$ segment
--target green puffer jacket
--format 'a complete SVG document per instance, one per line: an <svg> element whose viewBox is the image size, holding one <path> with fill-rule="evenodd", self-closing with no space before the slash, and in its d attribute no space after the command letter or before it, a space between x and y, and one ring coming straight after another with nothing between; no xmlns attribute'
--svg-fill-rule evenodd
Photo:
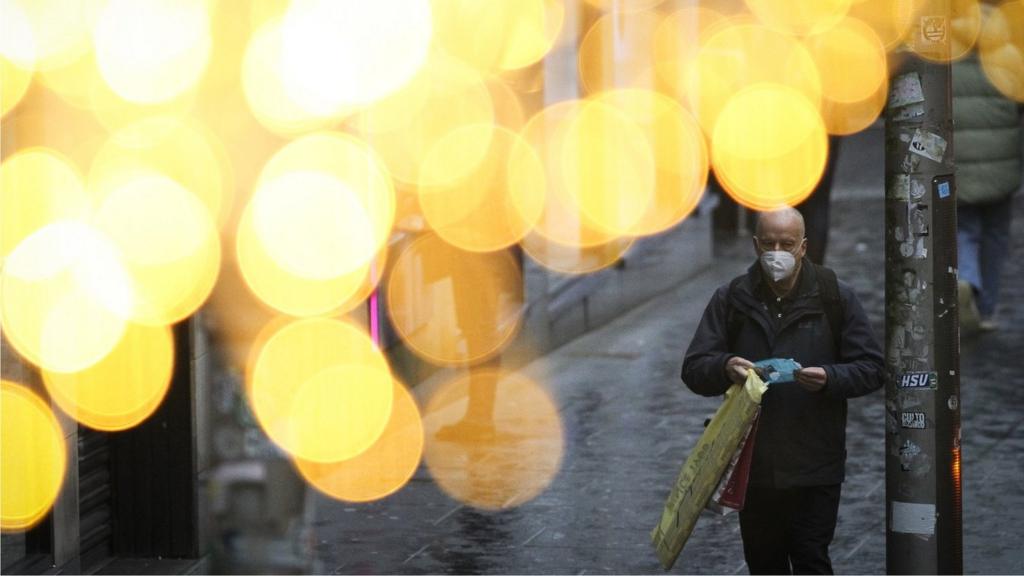
<svg viewBox="0 0 1024 576"><path fill-rule="evenodd" d="M953 65L952 70L954 126L954 138L958 202L964 204L985 204L1001 200L1017 191L1021 184L1021 118L1018 104L1006 98L989 83L976 56L973 55Z"/></svg>

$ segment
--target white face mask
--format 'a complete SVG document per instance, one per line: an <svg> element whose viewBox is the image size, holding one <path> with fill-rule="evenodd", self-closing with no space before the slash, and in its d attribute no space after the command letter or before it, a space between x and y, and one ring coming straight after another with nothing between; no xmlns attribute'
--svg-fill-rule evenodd
<svg viewBox="0 0 1024 576"><path fill-rule="evenodd" d="M766 251L761 254L760 260L763 270L771 277L774 282L778 282L790 276L796 268L796 260L794 255L787 251L779 250L774 251Z"/></svg>

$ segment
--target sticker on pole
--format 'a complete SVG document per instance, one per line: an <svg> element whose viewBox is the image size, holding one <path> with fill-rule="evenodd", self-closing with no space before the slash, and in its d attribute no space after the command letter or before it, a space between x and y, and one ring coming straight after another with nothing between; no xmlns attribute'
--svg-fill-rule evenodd
<svg viewBox="0 0 1024 576"><path fill-rule="evenodd" d="M914 104L923 103L925 99L920 74L917 72L911 72L898 76L893 82L889 96L889 108L894 109Z"/></svg>
<svg viewBox="0 0 1024 576"><path fill-rule="evenodd" d="M901 427L907 429L926 429L926 415L922 412L901 412Z"/></svg>
<svg viewBox="0 0 1024 576"><path fill-rule="evenodd" d="M949 199L952 195L954 190L954 175L938 175L933 178L933 187L937 196L941 200Z"/></svg>
<svg viewBox="0 0 1024 576"><path fill-rule="evenodd" d="M892 501L891 528L892 532L912 534L931 535L935 533L936 516L934 504L923 504Z"/></svg>
<svg viewBox="0 0 1024 576"><path fill-rule="evenodd" d="M946 42L947 36L947 20L945 16L921 16L921 38L924 42L938 44Z"/></svg>
<svg viewBox="0 0 1024 576"><path fill-rule="evenodd" d="M898 386L902 389L913 389L917 390L924 389L937 389L937 372L906 372L898 376Z"/></svg>
<svg viewBox="0 0 1024 576"><path fill-rule="evenodd" d="M946 140L937 134L917 129L914 134L909 146L909 152L929 159L937 163L941 163L947 146Z"/></svg>

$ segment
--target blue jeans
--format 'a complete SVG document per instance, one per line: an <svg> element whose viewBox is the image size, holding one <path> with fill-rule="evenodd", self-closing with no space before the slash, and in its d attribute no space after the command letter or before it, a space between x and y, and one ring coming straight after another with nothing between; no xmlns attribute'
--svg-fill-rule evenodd
<svg viewBox="0 0 1024 576"><path fill-rule="evenodd" d="M957 210L958 224L958 262L959 278L971 284L976 290L978 311L983 318L991 317L995 311L1000 287L1000 276L1008 253L1010 226L1012 217L1013 201L1012 196L997 202L981 205L959 205Z"/></svg>

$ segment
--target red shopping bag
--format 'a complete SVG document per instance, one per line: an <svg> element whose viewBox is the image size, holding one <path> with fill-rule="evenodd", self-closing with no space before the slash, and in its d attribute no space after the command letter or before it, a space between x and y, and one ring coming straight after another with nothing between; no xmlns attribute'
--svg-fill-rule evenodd
<svg viewBox="0 0 1024 576"><path fill-rule="evenodd" d="M730 470L715 499L719 506L741 510L746 499L746 487L751 481L751 465L754 459L754 441L757 437L758 431L758 423L760 415L754 417L754 421L744 440L735 463Z"/></svg>

